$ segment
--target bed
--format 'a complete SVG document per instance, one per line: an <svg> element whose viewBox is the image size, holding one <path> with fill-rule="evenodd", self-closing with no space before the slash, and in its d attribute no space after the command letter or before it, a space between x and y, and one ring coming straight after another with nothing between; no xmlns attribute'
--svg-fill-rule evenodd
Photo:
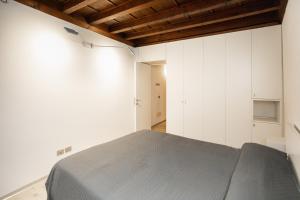
<svg viewBox="0 0 300 200"><path fill-rule="evenodd" d="M148 131L140 131L105 144L99 145L73 155L62 160L54 166L48 178L46 185L48 200L251 200L300 200L300 195L291 164L284 153L256 144L245 144L240 150L221 145L189 139L169 134L165 134Z"/></svg>

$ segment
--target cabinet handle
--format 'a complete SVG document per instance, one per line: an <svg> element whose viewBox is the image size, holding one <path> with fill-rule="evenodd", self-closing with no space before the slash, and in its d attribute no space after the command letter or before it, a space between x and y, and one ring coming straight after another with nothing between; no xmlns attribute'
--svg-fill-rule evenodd
<svg viewBox="0 0 300 200"><path fill-rule="evenodd" d="M254 128L256 126L254 122L253 125Z"/></svg>

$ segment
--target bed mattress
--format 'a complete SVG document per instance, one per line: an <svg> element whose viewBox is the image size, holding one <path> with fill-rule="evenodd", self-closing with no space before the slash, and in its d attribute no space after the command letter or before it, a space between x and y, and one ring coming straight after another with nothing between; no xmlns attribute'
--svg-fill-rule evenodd
<svg viewBox="0 0 300 200"><path fill-rule="evenodd" d="M53 168L49 176L46 184L48 200L225 200L242 200L240 194L237 189L241 186L241 177L245 172L237 172L236 169L243 170L248 165L239 162L249 162L249 158L240 158L246 153L242 150L216 144L194 140L168 134L157 133L149 131L140 131L108 143L96 146L66 158L57 163ZM288 190L291 194L289 200L300 199L295 183L289 179ZM257 189L251 180L251 175L253 172L246 169L246 174L249 181L243 182L242 186L247 188L247 185L254 187L251 192L255 192ZM282 173L292 174L290 170L290 166L288 163ZM275 200L261 196L262 191L255 200ZM254 148L251 144L247 144L244 149ZM277 198L278 199L287 200L286 198ZM272 189L276 189L276 184ZM247 194L247 189L243 189ZM261 183L263 187L265 183Z"/></svg>
<svg viewBox="0 0 300 200"><path fill-rule="evenodd" d="M287 154L268 147L256 144L244 144L241 150L240 157L232 177L226 200L300 200L300 194L297 188L297 179L290 162L287 158Z"/></svg>

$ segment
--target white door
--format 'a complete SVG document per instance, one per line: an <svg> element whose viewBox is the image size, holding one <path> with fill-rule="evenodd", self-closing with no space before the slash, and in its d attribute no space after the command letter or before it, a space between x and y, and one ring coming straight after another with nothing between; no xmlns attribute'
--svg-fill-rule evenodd
<svg viewBox="0 0 300 200"><path fill-rule="evenodd" d="M167 102L167 132L173 134L179 135L183 135L183 44L180 40L180 42L175 42L167 44Z"/></svg>
<svg viewBox="0 0 300 200"><path fill-rule="evenodd" d="M252 38L253 72L253 98L264 99L281 99L282 95L282 62L281 39L281 26L274 26L258 29L252 30Z"/></svg>
<svg viewBox="0 0 300 200"><path fill-rule="evenodd" d="M203 78L203 139L210 142L222 144L225 144L226 130L226 41L224 35L218 35L216 36L207 37L203 39L204 45L204 53Z"/></svg>
<svg viewBox="0 0 300 200"><path fill-rule="evenodd" d="M201 140L202 138L202 81L203 59L203 41L200 37L196 39L188 40L184 41L184 69L183 73L184 77L184 136L189 138Z"/></svg>
<svg viewBox="0 0 300 200"><path fill-rule="evenodd" d="M136 68L136 103L136 131L142 130L145 129L151 129L151 66L141 63L137 63Z"/></svg>
<svg viewBox="0 0 300 200"><path fill-rule="evenodd" d="M226 135L227 145L234 147L239 148L246 142L250 142L252 133L252 107L251 92L252 88L251 83L251 31L245 31L241 32L227 34L227 40L226 38L227 46L227 133Z"/></svg>

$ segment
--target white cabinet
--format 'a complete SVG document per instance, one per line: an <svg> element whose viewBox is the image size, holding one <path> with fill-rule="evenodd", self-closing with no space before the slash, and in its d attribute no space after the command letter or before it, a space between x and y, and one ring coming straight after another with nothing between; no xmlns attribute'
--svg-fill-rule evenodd
<svg viewBox="0 0 300 200"><path fill-rule="evenodd" d="M253 128L252 142L263 144L265 145L268 138L278 137L282 137L282 119L281 115L282 111L282 58L281 31L281 26L274 26L252 30L252 76L253 88L252 94L254 107L253 118L254 119Z"/></svg>
<svg viewBox="0 0 300 200"><path fill-rule="evenodd" d="M145 62L158 61L162 61L166 60L166 44L158 44L156 45L152 45L143 47L139 47L138 50L138 56L137 61L140 62Z"/></svg>
<svg viewBox="0 0 300 200"><path fill-rule="evenodd" d="M254 122L253 125L253 131L252 142L257 143L264 145L266 145L268 138L272 138L274 137L278 138L282 137L282 127L280 124L276 123L257 122Z"/></svg>
<svg viewBox="0 0 300 200"><path fill-rule="evenodd" d="M252 31L252 52L253 84L253 98L260 99L282 99L282 58L281 35L281 26L272 26L270 27L256 29Z"/></svg>
<svg viewBox="0 0 300 200"><path fill-rule="evenodd" d="M225 144L226 130L226 44L225 35L218 35L216 36L208 37L204 38L204 54L203 77L203 107L202 111L203 115L203 139L206 141L223 144Z"/></svg>
<svg viewBox="0 0 300 200"><path fill-rule="evenodd" d="M282 104L282 88L281 39L280 25L266 28L219 35L176 42L166 44L167 78L167 132L185 137L202 140L215 143L224 144L238 148L247 142L255 142L264 144L269 137L281 137L282 129L281 123L282 119L281 114L275 123L259 121L253 121L261 117L266 115L265 110L259 111L256 110L264 106L264 104L255 104L255 109L253 106L254 101L278 101L278 105ZM282 109L280 105L280 108L275 109L278 114L282 113Z"/></svg>
<svg viewBox="0 0 300 200"><path fill-rule="evenodd" d="M227 119L227 125L226 144L234 147L239 148L246 142L251 142L252 128L252 111L251 88L252 90L251 81L251 31L244 31L235 33L227 34L226 38L227 54Z"/></svg>
<svg viewBox="0 0 300 200"><path fill-rule="evenodd" d="M282 105L281 101L267 100L254 100L253 103L253 134L252 141L256 143L267 145L267 141L272 139L277 138L277 139L282 137Z"/></svg>
<svg viewBox="0 0 300 200"><path fill-rule="evenodd" d="M167 113L167 132L178 135L183 135L183 44L184 43L180 42L167 43L167 69L166 67L167 73L167 109L166 107Z"/></svg>
<svg viewBox="0 0 300 200"><path fill-rule="evenodd" d="M202 138L202 81L203 59L203 41L200 37L195 39L183 41L184 49L184 69L183 73L184 87L184 136L189 138L201 140Z"/></svg>

